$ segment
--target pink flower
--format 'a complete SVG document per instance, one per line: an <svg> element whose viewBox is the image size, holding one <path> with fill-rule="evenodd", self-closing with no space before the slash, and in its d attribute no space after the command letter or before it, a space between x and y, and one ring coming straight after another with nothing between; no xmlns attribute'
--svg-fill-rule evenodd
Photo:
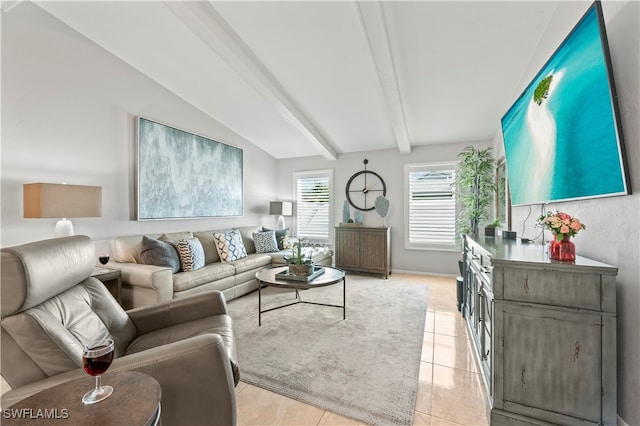
<svg viewBox="0 0 640 426"><path fill-rule="evenodd" d="M576 220L572 222L570 226L574 231L579 231L582 227L581 223L577 220Z"/></svg>
<svg viewBox="0 0 640 426"><path fill-rule="evenodd" d="M564 221L565 220L570 220L571 218L571 216L569 214L561 212L558 212L557 215L560 219Z"/></svg>
<svg viewBox="0 0 640 426"><path fill-rule="evenodd" d="M560 229L560 231L562 234L566 234L569 233L570 229L567 225L562 225Z"/></svg>

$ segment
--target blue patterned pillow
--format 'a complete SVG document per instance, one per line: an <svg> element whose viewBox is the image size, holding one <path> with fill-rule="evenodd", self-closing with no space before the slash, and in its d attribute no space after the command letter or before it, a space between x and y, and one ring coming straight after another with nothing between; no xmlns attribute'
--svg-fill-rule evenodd
<svg viewBox="0 0 640 426"><path fill-rule="evenodd" d="M275 231L271 230L272 231L260 232L256 232L252 233L256 251L256 253L271 253L279 251Z"/></svg>
<svg viewBox="0 0 640 426"><path fill-rule="evenodd" d="M236 229L223 233L214 233L215 244L222 263L226 263L246 257L247 253L243 243L241 233Z"/></svg>
<svg viewBox="0 0 640 426"><path fill-rule="evenodd" d="M188 272L189 271L193 271L204 267L205 261L204 251L201 242L196 238L192 238L188 239L182 239L177 242L177 249L179 254L182 271Z"/></svg>

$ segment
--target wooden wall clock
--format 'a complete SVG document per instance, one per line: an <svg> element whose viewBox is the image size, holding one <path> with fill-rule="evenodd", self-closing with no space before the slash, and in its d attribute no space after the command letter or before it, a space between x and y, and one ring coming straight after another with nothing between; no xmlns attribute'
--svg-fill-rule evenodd
<svg viewBox="0 0 640 426"><path fill-rule="evenodd" d="M369 211L374 210L376 198L381 195L386 197L386 185L382 177L377 173L366 169L369 160L364 159L364 169L355 173L348 181L345 189L346 197L350 205L356 209L363 211Z"/></svg>

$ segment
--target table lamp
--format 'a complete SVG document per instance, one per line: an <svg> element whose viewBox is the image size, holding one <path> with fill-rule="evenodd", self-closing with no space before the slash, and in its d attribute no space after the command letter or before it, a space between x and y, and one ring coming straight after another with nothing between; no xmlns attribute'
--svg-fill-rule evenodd
<svg viewBox="0 0 640 426"><path fill-rule="evenodd" d="M102 202L101 187L96 186L73 185L46 183L32 183L23 185L23 202L24 218L59 218L54 231L54 237L74 235L73 225L68 218L89 217L101 217Z"/></svg>
<svg viewBox="0 0 640 426"><path fill-rule="evenodd" d="M284 216L293 216L293 206L292 202L280 201L276 201L274 202L270 202L270 215L279 215L278 222L278 229L284 229L286 225L285 226L285 221Z"/></svg>

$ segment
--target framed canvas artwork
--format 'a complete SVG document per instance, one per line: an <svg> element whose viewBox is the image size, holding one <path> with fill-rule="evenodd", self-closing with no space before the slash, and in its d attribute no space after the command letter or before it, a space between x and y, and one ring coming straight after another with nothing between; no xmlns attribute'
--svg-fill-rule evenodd
<svg viewBox="0 0 640 426"><path fill-rule="evenodd" d="M137 220L243 216L243 153L242 149L144 118L138 116L137 185Z"/></svg>

